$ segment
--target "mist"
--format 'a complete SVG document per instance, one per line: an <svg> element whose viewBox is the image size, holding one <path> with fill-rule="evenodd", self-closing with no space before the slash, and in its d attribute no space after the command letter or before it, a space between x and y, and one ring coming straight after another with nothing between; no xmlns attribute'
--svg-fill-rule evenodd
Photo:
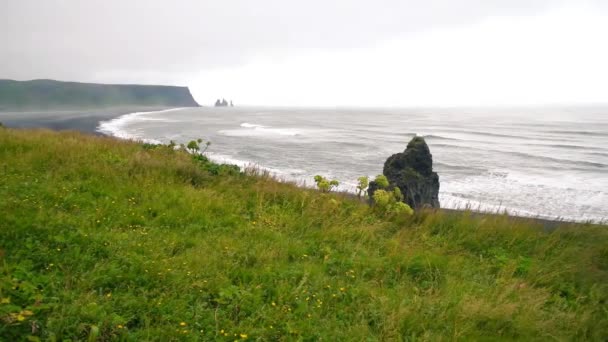
<svg viewBox="0 0 608 342"><path fill-rule="evenodd" d="M199 103L211 104L219 97L231 98L238 104L319 106L400 106L499 105L607 102L600 83L608 77L608 49L603 41L608 34L607 5L600 1L381 1L349 1L290 3L282 1L227 1L222 3L194 1L119 1L89 2L53 0L41 1L5 1L0 8L0 38L3 43L0 58L0 77L21 80L41 78L89 82L188 85Z"/></svg>

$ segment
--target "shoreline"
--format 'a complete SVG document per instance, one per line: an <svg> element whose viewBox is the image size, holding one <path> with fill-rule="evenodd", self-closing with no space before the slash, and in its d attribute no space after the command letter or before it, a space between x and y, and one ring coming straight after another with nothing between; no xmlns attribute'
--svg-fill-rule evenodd
<svg viewBox="0 0 608 342"><path fill-rule="evenodd" d="M551 231L563 226L578 225L576 226L584 225L605 226L608 222L602 221L581 221L569 220L557 217L553 219L548 217L516 215L508 212L497 212L476 210L471 208L461 209L445 208L442 207L438 208L433 208L423 209L432 212L439 212L446 215L462 215L466 213L477 218L481 217L492 218L507 217L515 223L520 223L524 222L541 225L544 231ZM348 192L334 192L343 197L359 201L366 204L368 202L367 198L358 198L355 194ZM306 188L299 185L294 183L294 185L300 188Z"/></svg>
<svg viewBox="0 0 608 342"><path fill-rule="evenodd" d="M113 108L72 110L66 111L6 112L0 112L0 121L5 127L23 129L45 128L58 131L67 130L79 131L83 133L123 140L135 140L126 137L122 137L97 130L102 122L113 120L125 115L141 112L151 112L178 109L180 108L155 107L117 107ZM507 217L519 220L526 220L541 224L545 229L552 230L560 226L571 224L579 225L583 224L604 225L607 221L584 221L570 220L558 217L552 218L540 216L528 216L509 213L507 209ZM457 208L438 208L442 212L447 214L462 213L469 213L474 216L481 215L492 217L506 215L500 212L477 210L470 208L461 209ZM299 182L273 176L276 181L290 183L302 189L314 189L314 186L308 186ZM355 194L347 191L334 192L344 197L357 198ZM220 164L229 164L229 162L216 161L211 158L213 162ZM260 167L259 165L251 163L249 166ZM248 166L239 166L244 169Z"/></svg>
<svg viewBox="0 0 608 342"><path fill-rule="evenodd" d="M41 128L45 128L58 131L65 130L72 130L95 135L113 136L97 131L97 129L101 122L118 118L118 117L136 112L165 110L171 108L165 107L110 107L112 108L92 109L79 109L39 111L22 111L0 112L0 121L5 126L11 128L23 128L28 129Z"/></svg>

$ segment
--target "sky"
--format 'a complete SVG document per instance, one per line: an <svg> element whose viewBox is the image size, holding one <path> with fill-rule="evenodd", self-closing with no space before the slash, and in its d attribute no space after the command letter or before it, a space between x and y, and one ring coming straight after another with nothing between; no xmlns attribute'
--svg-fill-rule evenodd
<svg viewBox="0 0 608 342"><path fill-rule="evenodd" d="M71 0L0 0L0 77L21 80L45 78L85 82L187 85L199 103L207 106L223 96L236 104L302 106L464 106L586 104L608 103L608 0L319 0L296 1L282 0L230 0L218 1L196 0L115 0L93 1Z"/></svg>

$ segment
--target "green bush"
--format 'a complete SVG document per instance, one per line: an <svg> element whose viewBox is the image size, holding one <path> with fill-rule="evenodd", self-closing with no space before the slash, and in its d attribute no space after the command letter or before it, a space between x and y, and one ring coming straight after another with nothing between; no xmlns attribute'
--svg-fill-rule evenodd
<svg viewBox="0 0 608 342"><path fill-rule="evenodd" d="M384 211L388 210L391 200L391 195L389 192L379 189L381 190L376 190L373 195L374 202L377 207Z"/></svg>
<svg viewBox="0 0 608 342"><path fill-rule="evenodd" d="M376 184L381 188L387 188L389 185L388 179L383 175L377 175L375 179Z"/></svg>
<svg viewBox="0 0 608 342"><path fill-rule="evenodd" d="M337 180L331 180L331 181L322 176L318 175L317 175L313 177L318 189L322 192L329 192L335 188L340 184Z"/></svg>
<svg viewBox="0 0 608 342"><path fill-rule="evenodd" d="M357 191L357 197L360 198L361 198L362 194L365 192L369 185L369 177L367 176L363 176L358 178Z"/></svg>

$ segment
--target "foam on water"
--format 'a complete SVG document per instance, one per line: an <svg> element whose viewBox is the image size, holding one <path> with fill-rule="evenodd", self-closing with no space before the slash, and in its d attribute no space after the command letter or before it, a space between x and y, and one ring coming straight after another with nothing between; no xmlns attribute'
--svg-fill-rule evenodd
<svg viewBox="0 0 608 342"><path fill-rule="evenodd" d="M113 136L124 139L131 140L142 141L147 143L158 144L162 144L161 140L145 137L145 133L136 133L132 130L128 130L125 128L129 125L133 125L139 122L149 121L170 122L175 122L167 118L151 118L145 116L155 113L164 113L178 111L186 108L173 108L159 111L138 112L130 113L108 121L101 121L97 127L96 131L104 134Z"/></svg>
<svg viewBox="0 0 608 342"><path fill-rule="evenodd" d="M267 126L247 123L243 123L239 126L243 129L236 129L220 130L219 133L227 136L240 137L255 136L259 137L270 136L298 136L303 134L302 130L294 128L275 128Z"/></svg>
<svg viewBox="0 0 608 342"><path fill-rule="evenodd" d="M132 113L100 124L98 131L123 138L166 144L170 139L182 144L197 138L213 141L207 157L219 163L235 164L242 168L255 168L268 172L279 179L305 186L314 186L313 176L317 174L340 181L339 191L356 192L356 178L363 175L374 176L382 172L383 163L390 154L402 151L414 135L424 136L429 144L440 179L440 199L442 207L497 212L507 211L511 214L582 221L589 220L601 221L608 219L608 138L600 132L608 131L608 121L602 113L589 115L585 108L575 113L585 116L585 120L555 121L551 112L534 116L518 114L512 117L492 112L485 117L469 115L456 109L451 113L409 110L382 111L358 110L273 109L237 108L221 111L210 108L191 108L149 112Z"/></svg>

